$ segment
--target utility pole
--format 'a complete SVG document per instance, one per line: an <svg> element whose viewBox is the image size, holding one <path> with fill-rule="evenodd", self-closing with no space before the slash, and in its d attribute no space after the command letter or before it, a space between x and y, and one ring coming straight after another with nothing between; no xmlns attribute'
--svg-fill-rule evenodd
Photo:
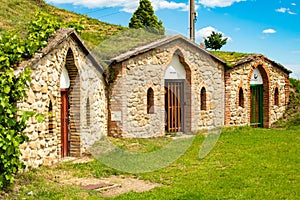
<svg viewBox="0 0 300 200"><path fill-rule="evenodd" d="M193 41L195 41L195 25L196 19L195 4L195 0L190 0L190 5L189 20L189 25L190 39Z"/></svg>

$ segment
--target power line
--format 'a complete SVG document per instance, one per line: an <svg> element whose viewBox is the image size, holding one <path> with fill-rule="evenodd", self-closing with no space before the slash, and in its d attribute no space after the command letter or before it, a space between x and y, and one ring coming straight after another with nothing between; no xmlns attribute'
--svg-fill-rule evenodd
<svg viewBox="0 0 300 200"><path fill-rule="evenodd" d="M103 8L98 9L88 12L84 13L87 14L88 14L96 12L105 10L110 9L112 9L112 7L105 7Z"/></svg>
<svg viewBox="0 0 300 200"><path fill-rule="evenodd" d="M105 15L104 15L97 18L102 18L106 17L120 13L121 13L121 11L117 11L119 12L116 12Z"/></svg>
<svg viewBox="0 0 300 200"><path fill-rule="evenodd" d="M97 12L110 9L114 9L111 7L107 7L98 9L88 12L84 13L87 14L93 13ZM100 16L101 17L96 17L98 18L102 18L106 17L120 13L122 12L120 11L116 12L115 12Z"/></svg>

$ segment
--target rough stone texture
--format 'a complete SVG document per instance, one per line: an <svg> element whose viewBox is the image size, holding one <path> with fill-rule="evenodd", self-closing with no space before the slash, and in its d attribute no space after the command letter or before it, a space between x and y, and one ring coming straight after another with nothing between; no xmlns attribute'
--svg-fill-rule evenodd
<svg viewBox="0 0 300 200"><path fill-rule="evenodd" d="M171 61L174 54L178 54L187 72L187 76L186 88L190 87L191 95L190 103L186 103L185 110L189 111L185 115L185 119L187 131L192 131L224 125L224 93L224 65L219 61L211 57L209 53L196 47L185 41L178 39L170 42L163 46L157 47L146 52L127 59L112 66L115 70L117 75L116 79L111 86L110 105L110 111L112 115L120 114L121 119L115 119L113 115L109 121L109 134L114 136L133 137L153 137L165 135L165 83L164 77L167 66ZM147 90L151 87L154 92L154 114L147 114ZM207 110L203 111L200 110L200 92L202 87L206 88L207 98Z"/></svg>
<svg viewBox="0 0 300 200"><path fill-rule="evenodd" d="M232 69L226 71L225 76L226 105L225 112L225 125L250 125L250 111L251 107L250 102L251 98L250 89L250 81L253 70L258 66L263 76L264 88L264 108L263 112L264 120L264 127L269 127L282 116L286 108L288 102L289 94L288 90L289 88L288 70L284 69L279 65L260 55L258 55L253 59L249 61L236 66ZM239 106L238 102L239 96L238 97L239 88L242 88L244 93L244 107ZM279 91L279 104L275 106L274 94L276 86Z"/></svg>
<svg viewBox="0 0 300 200"><path fill-rule="evenodd" d="M60 78L63 66L67 68L71 81L69 104L70 120L70 156L81 156L90 146L104 135L109 134L116 137L155 137L165 135L165 76L166 70L174 55L178 55L181 64L186 72L184 108L184 116L185 132L196 131L202 129L208 129L225 125L250 125L250 78L254 69L258 66L262 73L264 83L264 127L268 127L284 114L288 101L289 93L289 71L282 66L262 56L249 57L238 62L234 68L225 71L225 63L197 45L180 36L165 38L120 55L113 60L111 67L114 79L110 85L106 84L103 70L81 41L74 31L70 29L59 30L46 48L35 54L34 58L21 64L16 73L28 66L32 69L32 79L26 100L17 104L21 109L34 111L45 115L45 120L39 124L34 117L31 118L25 131L29 138L28 142L21 145L22 159L28 167L37 167L41 165L50 165L57 162L61 159L61 103ZM147 92L150 87L154 93L154 113L147 114ZM201 111L201 90L204 86L206 93L206 109ZM244 100L243 107L239 106L239 88L243 88ZM274 103L274 89L278 88L279 96L278 106Z"/></svg>
<svg viewBox="0 0 300 200"><path fill-rule="evenodd" d="M29 67L32 69L32 80L30 84L30 90L28 90L28 98L23 102L21 102L17 105L23 110L33 110L37 113L44 114L45 118L43 122L38 123L33 116L28 122L28 125L25 131L29 138L28 142L21 145L22 156L21 158L25 163L27 167L37 167L41 165L50 165L59 161L61 157L61 113L60 108L61 104L60 97L60 77L63 65L66 65L66 59L68 51L71 50L73 54L73 60L78 72L78 76L75 83L80 89L80 93L70 92L70 101L76 101L73 99L78 99L81 104L69 109L73 109L71 118L80 123L76 127L75 133L70 131L70 138L77 143L71 141L70 151L79 156L87 150L85 149L103 135L107 135L107 110L106 85L102 74L95 67L93 63L87 56L86 52L82 50L82 44L77 40L77 36L73 34L72 36L68 35L54 48L41 57L38 62ZM87 98L89 98L90 106L90 111L87 111ZM52 111L50 107L50 100L52 105ZM87 120L87 115L91 119ZM77 141L71 137L79 139ZM32 64L28 61L27 64ZM86 123L89 120L90 124Z"/></svg>

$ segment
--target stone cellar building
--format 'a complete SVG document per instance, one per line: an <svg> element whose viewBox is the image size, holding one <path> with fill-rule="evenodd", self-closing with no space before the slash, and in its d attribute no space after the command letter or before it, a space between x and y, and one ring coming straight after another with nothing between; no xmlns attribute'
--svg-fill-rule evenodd
<svg viewBox="0 0 300 200"><path fill-rule="evenodd" d="M225 97L226 101L225 116L225 125L250 125L254 127L260 127L269 128L275 122L282 117L289 99L289 77L290 71L279 64L259 54L253 54L243 58L234 64L233 68L225 71Z"/></svg>
<svg viewBox="0 0 300 200"><path fill-rule="evenodd" d="M29 121L25 131L29 138L29 141L21 145L22 154L21 158L27 166L36 167L43 165L49 165L56 162L63 157L70 156L75 157L80 156L86 151L86 147L98 140L104 135L101 134L107 134L107 120L108 122L107 107L106 82L102 68L94 58L73 29L61 29L48 41L48 46L38 53L30 60L21 64L16 73L28 66L32 71L30 87L28 91L28 98L23 102L18 103L21 110L32 110L40 114L44 114L44 122L38 123L33 116Z"/></svg>
<svg viewBox="0 0 300 200"><path fill-rule="evenodd" d="M217 57L206 51L182 36L178 35L164 38L120 55L112 59L112 63L110 67L116 71L116 78L111 86L110 103L109 134L113 136L138 137L150 137L163 136L167 132L188 132L220 126L224 125L224 105L219 102L224 102L224 79L225 63Z"/></svg>
<svg viewBox="0 0 300 200"><path fill-rule="evenodd" d="M182 35L168 36L121 54L111 59L109 70L105 71L94 56L90 52L73 29L61 29L48 41L48 46L39 52L30 60L22 63L16 71L17 73L26 67L30 67L32 71L32 80L28 92L28 98L18 104L21 110L33 110L45 116L44 121L39 124L34 118L30 118L26 131L29 141L21 145L22 154L21 158L28 167L37 167L41 165L50 165L57 162L64 157L78 157L88 152L88 148L104 136L125 137L153 137L162 136L171 132L194 132L198 130L224 126L237 126L250 125L254 127L270 127L278 118L282 117L288 102L289 92L289 71L281 65L261 55L249 55L235 63L233 67L229 68L226 62L202 48Z"/></svg>

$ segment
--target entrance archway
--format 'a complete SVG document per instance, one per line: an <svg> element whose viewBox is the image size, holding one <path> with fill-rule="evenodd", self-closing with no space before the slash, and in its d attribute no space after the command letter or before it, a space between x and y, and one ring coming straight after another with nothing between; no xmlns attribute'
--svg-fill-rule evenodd
<svg viewBox="0 0 300 200"><path fill-rule="evenodd" d="M180 52L176 52L173 56L172 60L167 67L164 78L165 80L165 131L170 132L185 132L190 131L191 127L191 120L190 116L191 112L190 106L191 102L190 87L190 71L188 67L180 56Z"/></svg>
<svg viewBox="0 0 300 200"><path fill-rule="evenodd" d="M77 68L75 64L74 57L73 53L71 49L69 49L66 58L66 62L62 70L60 80L61 104L61 157L70 156L80 156L80 81Z"/></svg>
<svg viewBox="0 0 300 200"><path fill-rule="evenodd" d="M69 126L69 95L68 93L70 85L70 81L68 72L65 66L64 66L61 73L60 82L61 102L61 156L64 157L69 155L69 131L70 133Z"/></svg>
<svg viewBox="0 0 300 200"><path fill-rule="evenodd" d="M267 73L263 67L259 66L253 70L251 74L250 83L250 125L253 127L263 127L268 128L269 126L269 79Z"/></svg>

